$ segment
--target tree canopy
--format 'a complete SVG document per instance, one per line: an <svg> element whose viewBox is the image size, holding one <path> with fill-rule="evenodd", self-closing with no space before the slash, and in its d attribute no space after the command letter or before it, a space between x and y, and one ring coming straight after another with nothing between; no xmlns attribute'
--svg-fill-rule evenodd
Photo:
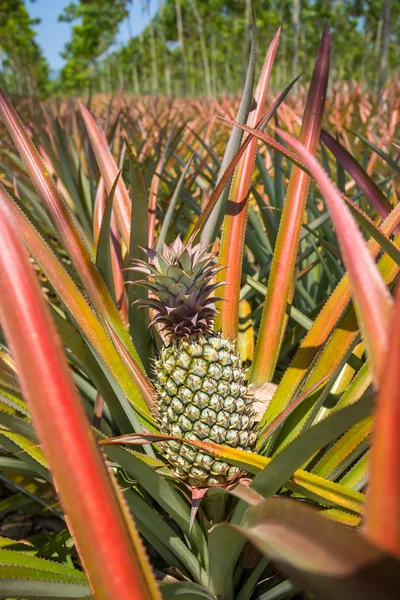
<svg viewBox="0 0 400 600"><path fill-rule="evenodd" d="M103 58L92 77L97 89L117 89L121 82L138 93L150 93L208 95L226 92L236 93L242 87L246 51L249 45L251 22L251 0L164 0L155 16L138 36L134 37L123 47ZM384 28L384 5L390 4L387 66L383 76L383 84L387 74L398 65L398 49L400 38L400 4L387 0L278 0L254 0L259 44L265 48L278 26L282 23L282 37L273 84L280 88L300 72L309 75L316 53L324 21L329 22L332 34L332 57L331 78L335 80L355 78L367 82L370 88L378 86L385 43ZM142 2L142 7L146 12L147 2ZM295 18L297 4L297 23Z"/></svg>
<svg viewBox="0 0 400 600"><path fill-rule="evenodd" d="M0 0L0 46L1 56L0 79L1 85L10 91L19 95L29 95L34 96L46 94L48 90L49 76L49 67L35 38L34 26L38 24L40 20L31 18L26 6L22 0Z"/></svg>
<svg viewBox="0 0 400 600"><path fill-rule="evenodd" d="M71 39L61 56L67 60L61 74L61 81L67 90L75 90L86 86L90 83L91 75L91 69L96 66L99 57L105 53L114 41L120 23L128 14L127 6L132 0L82 0L70 3L59 17L59 21L73 23Z"/></svg>

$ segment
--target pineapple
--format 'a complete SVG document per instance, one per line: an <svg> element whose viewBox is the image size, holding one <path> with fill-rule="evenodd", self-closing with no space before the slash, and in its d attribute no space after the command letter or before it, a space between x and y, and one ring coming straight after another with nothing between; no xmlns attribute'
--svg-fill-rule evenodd
<svg viewBox="0 0 400 600"><path fill-rule="evenodd" d="M145 249L151 264L137 260L133 268L146 274L147 280L139 282L150 288L153 297L141 302L142 306L152 307L155 314L152 324L160 324L167 340L155 364L156 385L159 396L159 425L162 433L186 439L218 443L244 450L251 450L256 440L251 398L247 396L244 381L245 374L232 342L213 332L213 322L216 311L215 302L220 299L212 295L219 285L211 282L220 268L215 263L215 255L202 248L201 244L184 246L179 236L169 248L164 244L161 253L151 249ZM241 474L239 469L202 451L179 441L170 441L165 444L166 457L176 475L192 487L225 486L234 482Z"/></svg>

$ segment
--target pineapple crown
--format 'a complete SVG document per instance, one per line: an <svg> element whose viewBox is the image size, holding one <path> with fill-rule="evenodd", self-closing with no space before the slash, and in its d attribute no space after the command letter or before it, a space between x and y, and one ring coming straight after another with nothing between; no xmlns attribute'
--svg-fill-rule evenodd
<svg viewBox="0 0 400 600"><path fill-rule="evenodd" d="M153 308L156 313L151 324L158 323L162 324L162 331L173 340L178 340L206 334L211 332L216 312L215 302L221 299L212 295L221 284L211 283L216 274L224 268L217 265L215 261L215 253L209 251L209 247L203 248L201 243L194 246L190 245L184 246L179 235L169 247L164 242L161 251L148 248L144 249L151 264L135 259L133 269L146 274L146 279L136 282L145 286L152 292L152 298L138 301L140 306Z"/></svg>

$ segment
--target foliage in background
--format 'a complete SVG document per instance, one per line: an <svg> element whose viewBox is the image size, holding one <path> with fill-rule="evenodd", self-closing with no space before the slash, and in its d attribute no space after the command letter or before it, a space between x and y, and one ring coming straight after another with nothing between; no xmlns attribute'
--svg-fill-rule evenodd
<svg viewBox="0 0 400 600"><path fill-rule="evenodd" d="M66 45L65 49L61 55L66 61L60 74L62 87L67 91L72 91L87 88L90 82L90 70L96 68L99 57L107 51L109 47L114 41L120 23L128 14L127 6L132 0L93 0L89 2L84 0L67 4L59 18L60 22L77 23L72 26L71 41Z"/></svg>
<svg viewBox="0 0 400 600"><path fill-rule="evenodd" d="M92 54L90 76L93 92L117 91L120 86L137 94L198 95L210 96L225 93L236 94L241 90L245 69L244 57L249 49L251 22L250 0L167 0L159 3L159 9L153 19L149 21L148 0L141 1L144 18L148 23L141 33L118 49L94 64L97 54ZM282 38L272 82L273 89L281 89L287 81L302 72L309 78L319 39L315 32L328 21L333 35L331 81L356 79L363 82L371 89L381 89L389 74L396 73L400 31L400 8L398 3L378 0L339 0L330 2L303 0L259 0L254 3L256 9L259 40L270 39L279 24L283 26ZM93 29L93 41L96 36L95 24L98 16L87 7L88 33ZM72 74L81 60L79 53L71 55L69 68ZM76 91L87 92L77 76L71 83ZM105 30L115 32L114 23L119 13L117 9ZM79 30L73 34L78 44Z"/></svg>
<svg viewBox="0 0 400 600"><path fill-rule="evenodd" d="M20 96L41 96L46 94L49 81L49 69L48 64L35 38L36 34L33 28L39 21L30 18L28 9L22 0L0 0L0 58L1 62L0 73L0 84L11 92Z"/></svg>
<svg viewBox="0 0 400 600"><path fill-rule="evenodd" d="M159 2L156 14L151 20L149 0L141 0L135 5L136 15L140 10L142 31L122 45L117 41L120 26L132 31L132 0L82 0L69 4L59 16L59 20L71 23L71 38L62 54L66 62L59 76L49 84L47 64L35 39L32 27L37 21L29 19L29 3L19 0L2 0L1 5L0 46L4 54L2 72L3 84L9 92L33 96L50 92L84 94L88 92L116 92L122 84L127 92L144 95L207 96L239 93L242 87L251 35L251 0L164 0ZM271 84L273 90L281 89L291 79L304 72L303 78L309 78L319 39L315 32L327 20L333 33L331 65L331 81L359 81L369 90L380 91L389 77L396 76L399 59L400 5L390 0L336 0L331 2L304 0L255 0L260 40L271 38L279 23L283 25L281 43ZM110 47L116 43L119 48L110 52ZM260 69L262 57L257 56Z"/></svg>

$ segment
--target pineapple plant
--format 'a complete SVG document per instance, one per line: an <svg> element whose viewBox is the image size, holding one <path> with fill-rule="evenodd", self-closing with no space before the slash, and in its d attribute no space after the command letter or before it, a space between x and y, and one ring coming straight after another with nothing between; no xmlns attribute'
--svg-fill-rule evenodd
<svg viewBox="0 0 400 600"><path fill-rule="evenodd" d="M139 303L154 310L153 325L161 325L166 341L155 364L156 387L159 395L158 412L160 431L165 434L187 439L223 444L243 450L252 450L256 440L251 396L247 392L245 382L245 371L231 341L213 332L214 318L216 311L214 291L222 284L212 282L220 268L215 262L215 254L210 252L200 244L184 246L179 235L169 247L164 243L161 252L147 248L146 253L151 264L136 259L134 268L148 276L141 283L151 291L153 297ZM240 475L240 469L177 440L166 442L166 457L177 477L183 480L193 487L225 486L234 482Z"/></svg>
<svg viewBox="0 0 400 600"><path fill-rule="evenodd" d="M193 202L176 206L177 192L165 213L158 194L147 194L136 163L131 161L131 199L110 153L112 134L119 148L123 133L110 126L106 140L83 105L81 111L109 197L103 208L89 185L81 186L88 205L71 189L71 203L64 202L7 100L0 92L0 113L27 168L4 173L26 183L20 204L0 186L0 318L2 328L0 354L0 442L9 455L0 456L0 469L19 492L29 494L30 507L67 515L68 530L34 537L21 547L1 538L0 596L18 598L89 598L158 600L178 597L241 600L295 597L323 599L397 598L399 589L398 468L398 436L386 432L399 429L397 384L400 295L394 308L389 291L400 271L399 239L390 237L399 220L398 205L378 227L368 220L370 239L367 247L341 197L312 158L320 129L329 62L329 36L326 30L305 110L300 145L283 131L277 133L296 153L292 153L255 127L261 118L269 75L280 34L275 37L253 102L251 89L247 91L246 128L274 148L274 178L288 184L286 199L272 188L252 137L227 153L228 166L207 203L200 211L198 188L209 147L196 144L193 176L184 178L192 163L178 177L190 143L185 132L162 169L162 179L178 191L183 181ZM135 262L153 296L143 303L154 312L153 324L166 338L155 364L159 414L153 414L154 396L145 357L149 347L147 323L133 307L126 324L111 277L118 274L124 297L136 288L124 288L122 261L141 257L139 247L155 245L158 232L158 250L146 250L151 263ZM245 387L246 377L231 341L236 339L241 299L247 300L251 311L249 334L256 343L249 383L278 382L278 387L256 430L252 422L253 403ZM64 161L59 142L60 182L66 181L65 168L88 183L98 175L80 137L69 145L70 119L53 123L71 161ZM26 214L25 189L46 208L58 241L72 263L64 269L38 214ZM50 315L31 269L25 245L61 301ZM221 333L216 334L213 325L217 304L215 276L223 265L228 267L220 314ZM176 241L169 247L160 245L160 239L174 239L176 229L202 235L202 247ZM95 259L81 239L94 240L85 210L102 221ZM218 223L206 228L214 207L222 218L219 265L208 248L219 236ZM43 480L55 483L62 507L48 505L48 498L35 485ZM318 184L334 222L335 235L319 198L308 192L308 176ZM250 473L250 486L225 490L243 470ZM370 449L373 420L369 384L373 382L378 410ZM122 110L120 118L135 149L134 126ZM266 190L274 210L264 222ZM281 168L278 155L295 164L291 170ZM230 203L216 204L225 185ZM257 206L248 200L252 178ZM119 252L114 264L110 252L110 240ZM9 389L10 372L22 382ZM151 564L140 541L144 539L151 550ZM365 186L369 178L360 166L357 172ZM347 275L335 259L340 249ZM379 197L369 188L369 199L379 205ZM114 203L116 226L109 223ZM383 361L386 367L384 381L379 377ZM368 503L363 491L369 476ZM290 293L293 277L297 280L294 296ZM197 511L203 493L205 510ZM158 231L158 216L167 226ZM159 147L149 143L146 153ZM235 168L232 186L226 185ZM353 312L351 290L358 313ZM311 231L319 235L310 243ZM191 486L191 497L182 481Z"/></svg>

